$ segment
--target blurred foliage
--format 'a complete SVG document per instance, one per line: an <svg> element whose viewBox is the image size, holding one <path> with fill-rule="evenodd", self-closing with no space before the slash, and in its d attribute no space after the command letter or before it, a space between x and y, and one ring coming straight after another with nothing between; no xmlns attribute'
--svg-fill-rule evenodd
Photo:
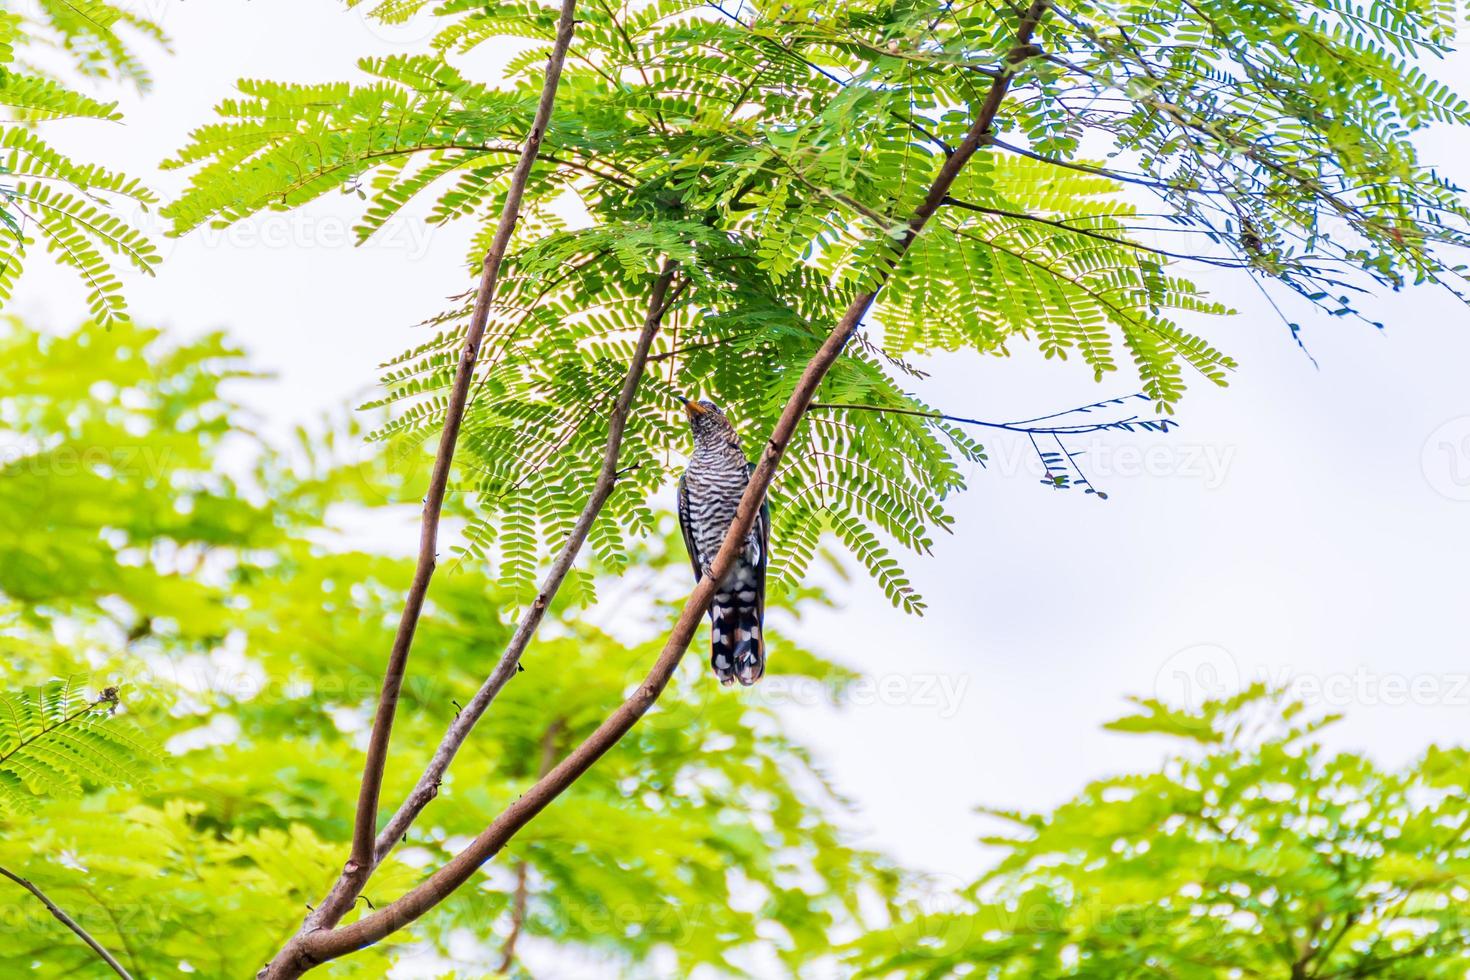
<svg viewBox="0 0 1470 980"><path fill-rule="evenodd" d="M684 977L705 966L727 973L931 977L1462 977L1470 964L1465 877L1470 871L1470 753L1438 748L1398 773L1318 744L1323 719L1258 688L1190 712L1147 700L1110 728L1186 742L1159 771L1099 781L1051 814L992 813L1020 829L986 841L1004 851L995 868L959 894L904 904L916 880L848 841L839 828L844 802L767 703L721 691L692 660L647 718L560 801L527 827L473 885L398 938L327 967L339 975L378 976L413 953L467 977L497 972L515 918L523 923L512 974L552 949L584 951L609 972ZM47 338L6 320L0 371L5 513L36 515L26 536L9 520L0 554L0 650L14 691L0 702L11 717L75 713L168 750L150 765L147 751L26 789L30 799L0 816L0 864L32 879L141 976L249 976L292 929L345 854L364 728L410 566L403 559L349 548L342 526L395 526L424 480L422 453L346 462L352 426L301 431L290 448L262 446L228 391L253 376L218 336L172 346L155 332L128 325ZM644 674L684 585L672 519L662 514L621 577L594 561L585 588L568 590L518 676L482 723L424 816L365 897L377 903L396 896L531 783L549 755L581 739ZM384 801L400 800L423 757L503 647L514 602L476 568L457 563L436 579L400 717ZM22 890L1 890L0 975L104 975L102 965ZM853 676L782 639L781 669L836 696ZM777 613L777 623L823 596L809 586ZM11 751L14 726L0 723L0 755Z"/></svg>
<svg viewBox="0 0 1470 980"><path fill-rule="evenodd" d="M251 372L219 337L169 345L154 331L123 325L47 338L12 320L0 327L0 436L8 451L0 477L0 509L28 519L0 523L0 647L10 688L71 676L72 701L117 697L116 716L97 719L167 747L166 757L136 781L127 767L88 772L0 820L0 863L35 882L140 976L248 977L295 927L346 854L365 726L411 567L407 560L350 548L340 524L397 526L425 477L425 456L344 461L361 434L349 426L301 432L296 445L273 451L248 433L248 419L227 393ZM899 883L893 867L848 843L835 822L846 805L767 704L722 693L693 660L644 723L441 910L395 940L333 965L336 975L379 976L409 949L454 951L464 975L483 976L499 967L519 876L526 882L521 951L545 942L586 949L627 967L654 961L682 976L702 964L737 969L753 955L793 965L829 954L832 929L856 920L860 898L883 904ZM545 754L576 743L644 676L688 574L670 515L659 515L656 533L635 552L638 577L623 581L588 568L606 603L625 606L617 637L597 627L574 590L551 611L544 636L459 757L440 794L365 897L380 903L398 895L534 781ZM460 703L472 694L508 638L513 604L473 566L456 564L436 577L400 713L383 801L396 806ZM104 968L27 894L3 888L0 976L88 975ZM782 670L836 694L853 676L779 639ZM811 588L798 601L823 601Z"/></svg>
<svg viewBox="0 0 1470 980"><path fill-rule="evenodd" d="M1163 735L1185 744L1158 771L1101 780L1049 814L982 810L1017 829L984 839L1003 853L995 867L950 904L911 905L893 928L868 934L848 949L851 964L862 976L917 978L1178 978L1182 980L1253 977L1317 980L1376 977L1421 980L1461 980L1470 967L1470 751L1435 747L1401 770L1387 770L1362 755L1329 753L1315 736L1333 717L1314 717L1302 703L1258 686L1191 711L1139 700L1140 712L1107 726L1117 731Z"/></svg>

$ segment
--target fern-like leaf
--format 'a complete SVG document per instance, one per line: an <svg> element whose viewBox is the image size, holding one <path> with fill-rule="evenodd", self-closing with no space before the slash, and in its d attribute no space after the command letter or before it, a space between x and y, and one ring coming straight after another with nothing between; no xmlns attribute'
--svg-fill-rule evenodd
<svg viewBox="0 0 1470 980"><path fill-rule="evenodd" d="M142 783L161 756L159 748L132 725L114 715L119 699L117 690L109 687L91 698L75 684L60 680L17 692L0 693L0 808L15 812L31 810L46 797L77 797L85 787Z"/></svg>

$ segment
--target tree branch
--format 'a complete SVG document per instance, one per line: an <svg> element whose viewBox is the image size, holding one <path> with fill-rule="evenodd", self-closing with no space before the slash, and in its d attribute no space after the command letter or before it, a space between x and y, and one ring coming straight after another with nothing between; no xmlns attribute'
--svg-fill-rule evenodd
<svg viewBox="0 0 1470 980"><path fill-rule="evenodd" d="M511 928L502 948L502 958L497 973L501 975L508 975L516 960L516 946L523 928L528 901L528 886L529 871L527 863L523 860L516 865L516 883L512 901L512 911Z"/></svg>
<svg viewBox="0 0 1470 980"><path fill-rule="evenodd" d="M62 923L94 951L99 958L119 976L127 980L132 980L131 976L125 968L94 938L78 923L29 880L14 873L0 866L0 875L23 887L42 903L52 916Z"/></svg>
<svg viewBox="0 0 1470 980"><path fill-rule="evenodd" d="M654 283L642 331L621 390L610 415L609 432L602 466L592 492L560 553L556 557L531 605L524 611L502 656L477 692L452 721L412 791L377 835L371 859L357 892L392 850L428 805L437 796L445 773L482 715L517 671L521 658L580 551L594 523L616 486L621 444L634 398L649 358L648 353L665 316L688 283L687 279L670 291L677 265L668 261ZM318 909L355 901L356 894L346 898L351 882L344 874Z"/></svg>
<svg viewBox="0 0 1470 980"><path fill-rule="evenodd" d="M518 862L516 873L516 886L513 899L511 929L503 946L501 963L498 970L502 974L508 974L516 959L516 946L524 927L529 895L529 869L526 860ZM550 769L555 759L556 743L565 728L564 719L556 718L548 728L542 737L538 778L544 776Z"/></svg>
<svg viewBox="0 0 1470 980"><path fill-rule="evenodd" d="M942 165L928 194L909 220L887 268L878 274L874 287L856 296L802 373L754 468L736 515L708 575L698 583L685 604L659 656L644 682L562 761L499 814L470 844L417 886L392 903L338 929L301 935L293 943L295 953L271 977L297 977L306 969L377 942L425 914L467 881L520 830L580 777L631 729L663 692L698 629L718 583L742 547L781 460L816 391L903 256L939 208L961 170L990 136L990 130L1018 65L1036 53L1029 45L1037 24L1050 6L1050 0L1033 0L1020 18L1016 47L1005 72L995 79L966 136Z"/></svg>
<svg viewBox="0 0 1470 980"><path fill-rule="evenodd" d="M436 564L438 531L450 472L475 367L503 261L516 225L527 182L549 123L565 58L574 30L575 0L563 0L554 47L549 56L541 95L522 154L512 174L495 235L486 256L467 333L458 364L421 518L419 551L415 571L388 660L367 749L355 818L350 856L339 879L326 900L308 918L300 931L262 972L262 976L291 975L312 964L301 964L297 940L304 934L333 927L354 903L374 865L378 804L395 713L413 639Z"/></svg>

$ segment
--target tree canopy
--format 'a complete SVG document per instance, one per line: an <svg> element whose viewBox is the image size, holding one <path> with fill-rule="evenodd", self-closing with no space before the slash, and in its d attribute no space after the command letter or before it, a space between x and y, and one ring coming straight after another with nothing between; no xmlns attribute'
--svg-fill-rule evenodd
<svg viewBox="0 0 1470 980"><path fill-rule="evenodd" d="M685 573L661 499L685 443L678 403L694 393L715 398L756 441L751 499L773 476L775 612L823 601L806 577L833 539L905 610L923 609L891 547L927 552L969 464L986 459L969 421L925 402L923 355L954 350L1001 356L1026 343L1102 378L1121 373L1166 417L1195 376L1223 385L1236 364L1207 334L1229 310L1186 278L1192 262L1254 278L1302 345L1306 310L1352 319L1369 291L1430 283L1461 297L1470 217L1461 192L1418 160L1416 133L1470 122L1470 105L1424 71L1454 44L1457 8L1450 0L1284 0L913 3L604 3L554 9L534 2L378 0L379 19L438 18L426 51L360 61L357 77L324 85L247 79L168 161L188 186L162 209L177 235L346 192L360 197L363 241L405 209L472 224L481 289L427 315L428 334L386 366L374 435L403 466L338 458L360 425L328 421L279 448L252 437L225 383L250 377L240 353L217 335L183 345L126 322L108 252L149 269L150 245L103 203L155 203L142 185L40 143L35 125L60 116L110 120L115 112L27 59L48 43L84 78L147 84L127 37L163 40L156 26L118 4L44 0L27 15L0 13L0 88L7 89L0 300L8 296L31 233L83 276L97 322L58 337L6 320L0 348L0 426L19 450L0 467L0 503L30 519L0 526L0 638L13 682L0 707L0 868L22 867L19 928L0 931L4 969L60 976L101 966L31 899L55 896L134 972L294 976L332 959L341 973L377 976L412 955L438 955L516 973L536 939L665 972L839 969L916 976L1463 975L1464 753L1436 748L1402 773L1320 750L1300 708L1255 689L1191 714L1151 701L1113 727L1200 742L1156 773L1102 781L1051 814L1003 814L1018 829L954 914L916 914L902 899L914 878L843 833L844 802L776 713L687 677L665 689L703 611L674 601ZM377 851L381 803L410 793L419 755L524 654L525 678L507 687L451 771L437 770L422 819ZM376 516L420 494L438 438L418 563L352 547L330 507ZM645 607L615 634L588 611L636 566ZM448 513L466 525L455 568L431 582L445 481L458 463ZM786 641L774 668L842 689L849 672ZM1073 412L1020 431L1053 435L1060 485ZM297 927L335 874L330 921ZM416 630L431 669L401 676ZM481 71L491 46L515 49L501 77ZM383 762L396 713L399 756Z"/></svg>
<svg viewBox="0 0 1470 980"><path fill-rule="evenodd" d="M666 486L683 437L677 394L707 393L752 433L768 430L808 357L855 292L885 281L868 321L824 380L813 410L772 489L777 583L799 582L822 534L833 534L902 608L922 608L889 544L923 552L948 521L944 500L963 485L961 464L985 456L957 423L849 406L928 410L912 354L965 349L1001 356L1021 342L1085 364L1101 379L1126 368L1161 411L1173 410L1190 376L1222 384L1235 364L1225 351L1194 332L1228 310L1185 279L1190 259L1238 269L1279 292L1294 337L1301 317L1286 299L1348 317L1365 288L1434 281L1459 292L1462 269L1445 253L1466 244L1467 213L1458 191L1420 161L1412 138L1429 123L1465 125L1470 108L1419 66L1453 44L1456 6L1447 0L1376 3L1276 0L1044 3L1030 44L1015 48L1018 12L1005 4L844 3L714 4L667 0L622 7L595 1L579 8L576 35L491 319L460 459L483 507L466 549L493 560L500 580L528 592L539 555L557 546L589 493L612 399L660 263L676 259L685 286L652 355L660 377L641 386L622 451L630 470L592 541L612 561L651 523L646 499ZM433 222L479 221L470 261L477 268L530 118L557 12L538 3L394 1L372 8L385 21L432 15L443 22L427 53L363 59L360 77L322 85L247 79L169 164L189 171L189 190L163 210L177 234L349 190L365 199L358 235L365 239L403 208L421 208ZM395 416L383 434L422 440L439 429L467 309L447 309L434 319L443 329L403 354L384 377ZM928 228L888 274L910 215L1002 74L1013 79L994 125ZM504 80L476 74L477 55L514 45Z"/></svg>

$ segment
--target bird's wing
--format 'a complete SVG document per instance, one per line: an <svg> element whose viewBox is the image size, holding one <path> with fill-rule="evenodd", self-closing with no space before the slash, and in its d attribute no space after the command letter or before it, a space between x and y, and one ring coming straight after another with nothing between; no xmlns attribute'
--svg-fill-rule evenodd
<svg viewBox="0 0 1470 980"><path fill-rule="evenodd" d="M762 504L754 529L760 544L760 555L755 570L757 585L757 606L759 620L763 625L765 601L765 582L769 556L770 514L769 500L765 499ZM749 471L752 475L757 464L749 463Z"/></svg>
<svg viewBox="0 0 1470 980"><path fill-rule="evenodd" d="M677 515L682 534L694 573L696 584L702 577L702 565L692 527L689 502L685 476L681 476L678 483L677 506Z"/></svg>

